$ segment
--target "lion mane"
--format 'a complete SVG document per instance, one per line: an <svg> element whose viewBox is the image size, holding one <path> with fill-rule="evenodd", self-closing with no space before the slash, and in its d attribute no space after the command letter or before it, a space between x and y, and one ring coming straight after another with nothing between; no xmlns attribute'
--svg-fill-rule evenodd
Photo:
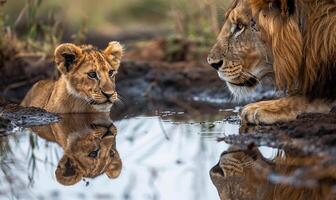
<svg viewBox="0 0 336 200"><path fill-rule="evenodd" d="M253 14L263 34L263 39L270 48L273 55L273 65L276 83L279 89L297 93L306 96L310 99L322 98L323 99L336 99L336 0L249 0Z"/></svg>

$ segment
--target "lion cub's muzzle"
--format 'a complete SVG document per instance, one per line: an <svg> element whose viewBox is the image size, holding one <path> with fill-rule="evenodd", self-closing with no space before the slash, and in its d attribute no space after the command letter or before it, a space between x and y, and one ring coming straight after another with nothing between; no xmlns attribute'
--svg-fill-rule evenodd
<svg viewBox="0 0 336 200"><path fill-rule="evenodd" d="M116 91L112 92L107 92L101 91L97 93L94 93L89 101L90 104L93 105L99 105L112 104L118 100L118 93Z"/></svg>
<svg viewBox="0 0 336 200"><path fill-rule="evenodd" d="M117 92L105 93L107 92L102 91L102 93L106 99L106 102L108 102L112 103L117 100L118 96Z"/></svg>

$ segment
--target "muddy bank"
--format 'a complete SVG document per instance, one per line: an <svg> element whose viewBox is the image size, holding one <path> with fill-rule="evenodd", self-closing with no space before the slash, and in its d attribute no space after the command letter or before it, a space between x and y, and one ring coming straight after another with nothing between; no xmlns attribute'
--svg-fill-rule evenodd
<svg viewBox="0 0 336 200"><path fill-rule="evenodd" d="M54 64L51 57L46 57L35 55L28 55L18 54L12 58L4 63L0 67L1 71L0 80L0 95L7 100L11 102L20 103L24 97L27 91L31 88L33 84L40 80L45 79L52 79L55 75L55 71Z"/></svg>
<svg viewBox="0 0 336 200"><path fill-rule="evenodd" d="M298 150L307 155L326 155L334 157L336 160L336 113L332 112L328 114L313 113L300 115L295 121L285 123L281 123L271 126L249 126L243 125L240 129L240 135L232 135L218 139L224 142L235 145L248 145L264 146L283 149L286 150Z"/></svg>
<svg viewBox="0 0 336 200"><path fill-rule="evenodd" d="M59 121L60 118L55 114L47 112L45 110L37 108L27 108L19 106L14 104L10 104L3 101L1 101L0 104L0 132L10 131L14 128L19 127L29 127L49 124L52 123Z"/></svg>
<svg viewBox="0 0 336 200"><path fill-rule="evenodd" d="M192 101L192 97L203 92L208 91L210 95L215 96L220 95L223 99L231 96L225 87L225 85L222 81L218 80L216 73L200 63L174 63L174 64L162 62L149 62L129 61L127 62L123 62L118 75L117 84L118 89L121 95L138 104L142 104L148 101L151 102L163 102L174 105L178 104L177 100Z"/></svg>

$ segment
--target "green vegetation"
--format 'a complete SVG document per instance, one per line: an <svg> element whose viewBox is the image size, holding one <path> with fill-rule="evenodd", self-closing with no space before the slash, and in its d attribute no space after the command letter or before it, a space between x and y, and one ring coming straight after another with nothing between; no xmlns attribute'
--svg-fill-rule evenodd
<svg viewBox="0 0 336 200"><path fill-rule="evenodd" d="M1 6L0 21L0 32L1 36L0 43L0 53L3 59L3 60L7 60L16 53L23 50L32 54L36 53L49 54L54 47L59 43L62 36L61 31L59 28L59 24L56 21L51 11L47 17L48 23L42 23L41 19L39 18L38 14L41 9L41 5L43 4L43 0L26 0L19 13L14 13L18 15L15 21L11 21L11 16L8 12L7 8L8 1L2 0ZM25 25L16 29L19 22Z"/></svg>
<svg viewBox="0 0 336 200"><path fill-rule="evenodd" d="M107 35L111 35L122 34L125 30L129 32L143 31L160 33L164 32L170 38L182 38L197 44L200 48L209 47L218 32L222 19L224 8L229 1L215 0L118 0L111 1L109 0L100 0L99 2L90 0L76 0L72 1L62 0L27 0L23 1L7 1L4 8L4 13L0 13L0 27L8 26L23 43L23 46L31 53L51 53L55 47L61 40L64 32L71 36L72 41L76 43L82 43L85 39L87 33L97 33ZM173 44L172 49L177 48ZM1 3L6 0L0 0Z"/></svg>
<svg viewBox="0 0 336 200"><path fill-rule="evenodd" d="M2 38L4 31L3 29L4 25L4 5L6 2L6 0L0 0L0 35Z"/></svg>
<svg viewBox="0 0 336 200"><path fill-rule="evenodd" d="M216 0L182 0L184 1L176 0L172 0L172 14L174 21L175 31L181 35L185 37L193 39L206 38L213 39L216 34L218 33L221 19L221 15L223 14L222 9L220 5L220 1Z"/></svg>
<svg viewBox="0 0 336 200"><path fill-rule="evenodd" d="M27 20L28 32L27 36L30 38L36 38L37 36L38 30L37 16L37 12L41 6L42 0L27 0L26 2L26 6Z"/></svg>
<svg viewBox="0 0 336 200"><path fill-rule="evenodd" d="M4 6L5 2L6 4L6 0L0 0L0 67L4 65L5 59L6 61L9 57L11 53L15 51L15 45L7 45L8 41L11 39L10 35L6 33L5 28L4 8Z"/></svg>
<svg viewBox="0 0 336 200"><path fill-rule="evenodd" d="M160 27L165 26L170 27L174 27L173 31L180 33L184 35L208 34L218 31L219 22L223 13L223 9L229 1L217 0L173 0L169 1L165 0L116 0L112 1L108 0L93 1L89 0L76 0L72 1L62 0L27 0L23 1L8 1L6 5L6 13L9 23L19 25L23 23L27 24L30 28L28 33L32 36L36 36L38 27L38 20L48 21L48 16L52 13L57 14L56 18L58 22L63 24L69 29L78 30L85 18L88 28L92 30L98 27L108 25L122 28L136 24L145 25L153 27Z"/></svg>

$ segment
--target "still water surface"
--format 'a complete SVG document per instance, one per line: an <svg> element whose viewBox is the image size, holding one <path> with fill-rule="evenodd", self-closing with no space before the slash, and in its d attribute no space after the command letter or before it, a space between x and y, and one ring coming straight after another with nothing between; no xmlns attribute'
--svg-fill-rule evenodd
<svg viewBox="0 0 336 200"><path fill-rule="evenodd" d="M152 116L140 116L114 121L107 115L63 115L61 122L47 126L21 130L10 136L2 139L1 159L0 194L0 199L90 199L159 200L219 200L219 195L210 178L209 172L212 167L217 164L222 152L228 149L229 145L222 142L217 142L217 138L226 135L239 133L239 123L228 122L222 119L237 113L220 111L215 115L205 115L201 118L187 115L181 112L162 112ZM271 159L277 154L277 150L261 146L260 151L265 158Z"/></svg>

